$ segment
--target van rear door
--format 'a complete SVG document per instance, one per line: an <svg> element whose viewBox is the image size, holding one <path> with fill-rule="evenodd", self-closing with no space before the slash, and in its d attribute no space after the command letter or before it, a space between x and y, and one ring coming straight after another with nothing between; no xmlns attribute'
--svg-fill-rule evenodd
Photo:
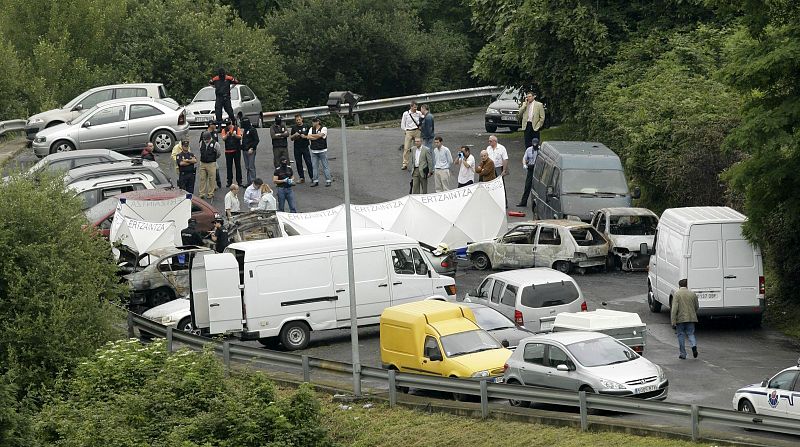
<svg viewBox="0 0 800 447"><path fill-rule="evenodd" d="M689 250L690 256L688 264L688 287L697 293L700 308L718 308L723 307L723 257L722 224L691 225L689 239Z"/></svg>
<svg viewBox="0 0 800 447"><path fill-rule="evenodd" d="M742 236L741 224L737 223L722 224L722 235L724 260L723 291L724 307L758 307L759 303L758 298L759 276L758 267L756 263L755 248Z"/></svg>
<svg viewBox="0 0 800 447"><path fill-rule="evenodd" d="M210 334L221 334L229 332L239 331L243 329L242 320L243 314L240 286L239 265L233 253L222 253L220 254L205 255L204 264L207 286L209 329Z"/></svg>

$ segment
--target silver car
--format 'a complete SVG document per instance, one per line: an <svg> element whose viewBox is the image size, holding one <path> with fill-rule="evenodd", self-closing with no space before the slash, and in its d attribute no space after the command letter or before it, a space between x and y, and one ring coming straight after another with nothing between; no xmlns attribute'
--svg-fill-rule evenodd
<svg viewBox="0 0 800 447"><path fill-rule="evenodd" d="M66 172L74 168L90 164L131 159L127 156L113 151L102 149L86 150L78 152L67 152L52 154L47 156L40 160L26 172L26 175L34 175L40 172L48 172L52 173L60 171ZM10 177L4 177L3 182L8 181Z"/></svg>
<svg viewBox="0 0 800 447"><path fill-rule="evenodd" d="M48 128L37 133L33 143L34 153L40 158L52 153L64 152L80 149L109 149L114 150L141 149L149 142L153 142L155 151L162 153L170 152L177 142L188 133L189 128L184 110L172 102L149 98L129 98L102 102L83 112L71 121Z"/></svg>
<svg viewBox="0 0 800 447"><path fill-rule="evenodd" d="M231 105L234 113L237 117L241 116L249 118L255 127L262 127L262 107L261 102L252 90L245 85L239 84L231 87ZM209 122L216 120L215 113L215 93L214 88L209 86L202 89L196 94L190 104L186 105L187 117L190 126L195 127L206 127ZM223 119L228 118L227 113L223 111Z"/></svg>
<svg viewBox="0 0 800 447"><path fill-rule="evenodd" d="M508 360L504 378L507 383L600 394L630 397L649 400L662 400L667 398L669 383L662 368L639 355L617 340L607 335L593 332L558 332L550 334L532 336L523 340ZM530 402L519 400L510 400L511 406L528 406Z"/></svg>

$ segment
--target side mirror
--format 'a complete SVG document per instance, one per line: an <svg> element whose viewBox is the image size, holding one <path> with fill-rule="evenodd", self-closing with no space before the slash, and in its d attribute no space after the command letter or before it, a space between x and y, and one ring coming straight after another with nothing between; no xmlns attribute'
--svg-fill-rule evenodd
<svg viewBox="0 0 800 447"><path fill-rule="evenodd" d="M643 254L650 254L649 248L647 243L641 243L640 246L640 253Z"/></svg>
<svg viewBox="0 0 800 447"><path fill-rule="evenodd" d="M637 186L636 185L633 189L631 196L634 199L639 199L641 196L641 191L639 187Z"/></svg>
<svg viewBox="0 0 800 447"><path fill-rule="evenodd" d="M85 121L82 125L83 128L87 128L91 127L91 123L89 121Z"/></svg>
<svg viewBox="0 0 800 447"><path fill-rule="evenodd" d="M762 387L766 387L768 384L768 380L766 377L765 379L761 381L760 386Z"/></svg>
<svg viewBox="0 0 800 447"><path fill-rule="evenodd" d="M554 197L554 191L552 186L547 186L546 191L546 195L549 197Z"/></svg>
<svg viewBox="0 0 800 447"><path fill-rule="evenodd" d="M250 101L252 98L249 96L243 96L243 101Z"/></svg>
<svg viewBox="0 0 800 447"><path fill-rule="evenodd" d="M565 364L560 364L556 366L557 371L566 372L570 371L570 368Z"/></svg>
<svg viewBox="0 0 800 447"><path fill-rule="evenodd" d="M438 349L436 352L432 352L429 357L428 357L430 361L441 361L444 359L443 358L440 351L439 353Z"/></svg>
<svg viewBox="0 0 800 447"><path fill-rule="evenodd" d="M83 108L82 104L78 104L71 110L75 111L79 111L83 110Z"/></svg>

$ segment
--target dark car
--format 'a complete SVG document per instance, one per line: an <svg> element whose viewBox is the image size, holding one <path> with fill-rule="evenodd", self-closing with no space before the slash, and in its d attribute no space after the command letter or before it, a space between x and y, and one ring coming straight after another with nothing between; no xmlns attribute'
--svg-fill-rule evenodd
<svg viewBox="0 0 800 447"><path fill-rule="evenodd" d="M509 88L499 95L487 108L485 114L485 128L487 132L492 133L496 132L499 127L507 127L512 133L520 128L520 124L518 120L518 113L521 100L521 91L516 88Z"/></svg>
<svg viewBox="0 0 800 447"><path fill-rule="evenodd" d="M470 308L473 312L478 326L486 331L498 342L504 346L512 350L516 348L521 340L534 334L523 326L518 326L514 322L498 311L479 303L463 302L462 304Z"/></svg>

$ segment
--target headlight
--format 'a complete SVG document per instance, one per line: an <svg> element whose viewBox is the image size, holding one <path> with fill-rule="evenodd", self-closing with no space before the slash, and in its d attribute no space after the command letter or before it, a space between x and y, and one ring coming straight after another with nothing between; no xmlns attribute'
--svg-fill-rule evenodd
<svg viewBox="0 0 800 447"><path fill-rule="evenodd" d="M627 388L621 384L611 380L604 379L600 379L600 382L604 389L619 390L624 390Z"/></svg>
<svg viewBox="0 0 800 447"><path fill-rule="evenodd" d="M499 110L494 108L489 107L486 111L486 114L500 114Z"/></svg>
<svg viewBox="0 0 800 447"><path fill-rule="evenodd" d="M172 316L170 315L166 316L162 316L160 319L160 323L163 325L166 325L172 323L174 320Z"/></svg>
<svg viewBox="0 0 800 447"><path fill-rule="evenodd" d="M658 372L658 378L659 382L663 382L666 378L665 374L663 370L664 369L657 365L655 365Z"/></svg>
<svg viewBox="0 0 800 447"><path fill-rule="evenodd" d="M44 120L40 118L36 118L28 121L28 125L41 124L45 121Z"/></svg>
<svg viewBox="0 0 800 447"><path fill-rule="evenodd" d="M42 143L46 142L46 137L36 137L34 141L37 143Z"/></svg>
<svg viewBox="0 0 800 447"><path fill-rule="evenodd" d="M481 370L483 371L479 371L472 374L472 377L479 377L477 378L488 377L489 375L489 374L488 370Z"/></svg>

